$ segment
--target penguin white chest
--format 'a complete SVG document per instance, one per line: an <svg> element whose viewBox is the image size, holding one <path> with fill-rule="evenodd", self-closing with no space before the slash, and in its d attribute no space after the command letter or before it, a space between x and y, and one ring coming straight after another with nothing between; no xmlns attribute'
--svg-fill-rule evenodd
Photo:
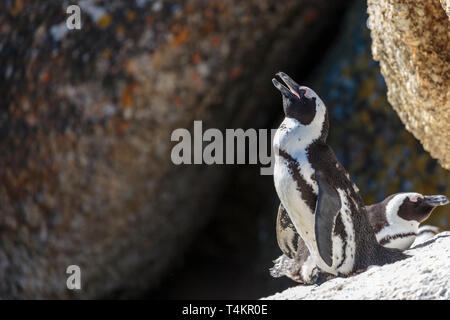
<svg viewBox="0 0 450 320"><path fill-rule="evenodd" d="M298 170L297 175L300 175L304 182L312 187L314 193L318 195L318 184L314 181L309 181L314 171L308 163L301 162L302 156L297 154L295 158L295 167L292 161L277 155L274 170L274 180L277 193L281 201L293 223L309 250L316 264L323 270L329 273L336 274L339 272L343 274L347 274L351 272L353 266L355 253L354 234L353 224L347 195L343 190L337 189L342 206L339 212L339 221L342 226L340 234L332 234L333 249L332 266L328 266L319 255L316 241L315 230L315 207L311 208L302 196L302 191L292 170Z"/></svg>
<svg viewBox="0 0 450 320"><path fill-rule="evenodd" d="M313 169L309 166L305 165L302 167L301 162L297 161L304 156L298 154L294 163L278 155L277 154L274 169L274 181L276 190L281 202L286 209L292 221L300 235L305 241L307 245L315 242L314 225L314 212L315 208L311 208L302 197L302 191L299 187L298 183L295 178L295 175L301 175L307 182L306 176L310 179L314 191L317 191L317 184L310 178L313 173ZM296 174L292 170L297 170Z"/></svg>

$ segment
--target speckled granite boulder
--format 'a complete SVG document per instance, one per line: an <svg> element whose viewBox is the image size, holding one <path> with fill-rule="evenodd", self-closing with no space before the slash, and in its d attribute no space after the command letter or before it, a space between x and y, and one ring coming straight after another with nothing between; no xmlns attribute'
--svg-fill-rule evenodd
<svg viewBox="0 0 450 320"><path fill-rule="evenodd" d="M198 230L209 218L227 178L227 167L175 166L170 162L171 132L176 128L192 128L193 119L202 119L205 127L259 127L276 109L266 108L258 97L260 92L272 90L271 76L290 61L302 61L312 43L319 41L322 28L344 1L289 0L221 1L198 0L182 1L104 1L79 0L82 15L82 30L65 29L67 1L3 1L0 5L0 203L0 298L85 298L109 296L129 296L154 287L180 257ZM66 267L72 264L80 265L82 273L82 291L66 290Z"/></svg>
<svg viewBox="0 0 450 320"><path fill-rule="evenodd" d="M296 286L264 299L284 300L289 299L293 300L302 299L312 300L329 299L374 299L378 300L405 299L431 299L446 300L450 299L450 253L450 232L443 232L405 252L412 257L395 263L382 266L373 266L363 273L346 278L336 278L328 281L319 286Z"/></svg>
<svg viewBox="0 0 450 320"><path fill-rule="evenodd" d="M433 157L438 159L444 168L450 169L450 92L449 88L450 78L450 52L449 48L450 38L450 20L446 13L448 9L448 1L442 1L442 5L438 0L422 1L396 0L368 0L368 7L369 18L368 25L371 30L373 57L381 64L381 71L386 81L388 89L388 99L406 127L410 131L420 140L424 147Z"/></svg>

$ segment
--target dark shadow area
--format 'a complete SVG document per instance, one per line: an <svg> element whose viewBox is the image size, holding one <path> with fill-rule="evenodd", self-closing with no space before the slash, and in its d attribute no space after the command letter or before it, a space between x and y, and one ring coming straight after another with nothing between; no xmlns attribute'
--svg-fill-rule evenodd
<svg viewBox="0 0 450 320"><path fill-rule="evenodd" d="M182 265L171 272L158 289L148 293L145 297L155 299L177 299L181 298L196 299L257 299L297 284L288 278L272 278L269 273L269 268L273 266L272 260L276 259L281 253L276 242L275 225L277 211L279 203L273 184L273 176L261 176L259 166L237 165L233 167L229 184L225 188L225 193L214 213L213 218L198 236L186 254ZM321 62L341 31L343 19L351 3L347 3L336 15L339 19L329 20L321 35L321 40L307 50L312 53L300 61L289 61L287 69L292 77L304 83ZM272 110L271 121L262 127L269 128L277 128L282 120L283 115L279 92L275 89L269 92L258 92L260 108ZM299 39L298 50L304 50Z"/></svg>

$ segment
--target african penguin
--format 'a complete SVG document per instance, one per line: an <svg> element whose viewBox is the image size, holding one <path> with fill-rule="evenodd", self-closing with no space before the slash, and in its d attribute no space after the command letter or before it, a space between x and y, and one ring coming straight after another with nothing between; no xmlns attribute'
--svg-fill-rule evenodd
<svg viewBox="0 0 450 320"><path fill-rule="evenodd" d="M435 207L448 204L448 198L442 195L430 196L426 196L416 193L400 193L389 196L382 202L366 207L370 222L376 233L377 239L383 246L405 250L411 246L415 238L425 237L419 242L422 242L438 233L440 228L429 226L425 226L418 228L419 223L423 222L428 218ZM298 282L306 284L317 283L320 278L320 274L318 270L304 261L310 261L310 256L304 242L300 237L290 219L285 209L280 204L278 212L276 227L277 239L279 246L284 254L274 261L274 267L270 269L271 275L275 277L286 276ZM416 240L414 244L420 243ZM401 201L401 205L396 204ZM407 216L411 220L406 220Z"/></svg>
<svg viewBox="0 0 450 320"><path fill-rule="evenodd" d="M419 224L425 221L436 207L448 204L449 202L448 198L443 195L435 195L425 196L418 193L411 192L409 193L399 193L391 195L382 202L366 207L369 217L370 222L376 234L377 241L382 245L389 248L397 248L403 250L410 248L418 234Z"/></svg>
<svg viewBox="0 0 450 320"><path fill-rule="evenodd" d="M322 101L313 90L299 85L283 72L276 74L282 79L286 86L275 79L271 79L276 88L281 91L285 118L276 132L273 143L275 153L274 176L275 189L282 204L308 249L315 264L322 271L335 275L345 276L374 264L379 265L393 262L407 257L401 251L384 247L378 244L374 231L369 222L365 208L359 192L350 179L348 174L338 161L333 151L326 143L329 126L327 109Z"/></svg>

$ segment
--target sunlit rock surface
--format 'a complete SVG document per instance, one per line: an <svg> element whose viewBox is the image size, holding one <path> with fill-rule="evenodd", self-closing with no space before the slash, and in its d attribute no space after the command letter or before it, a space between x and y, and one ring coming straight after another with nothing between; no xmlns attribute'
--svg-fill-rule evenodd
<svg viewBox="0 0 450 320"><path fill-rule="evenodd" d="M450 50L449 46L450 40L449 2L435 0L425 1L391 0L368 0L368 12L370 16L367 26L371 29L372 45L372 52L375 60L380 61L381 71L386 81L388 89L388 99L407 129L411 132L420 140L424 147L433 157L438 159L444 168L450 169Z"/></svg>
<svg viewBox="0 0 450 320"><path fill-rule="evenodd" d="M450 232L443 232L405 252L412 257L394 263L382 266L373 266L363 273L346 278L336 278L328 281L319 286L296 286L264 299L285 300L305 299L309 300L332 299L340 300L351 299L370 299L381 300L401 299L446 300L450 299L450 247Z"/></svg>

